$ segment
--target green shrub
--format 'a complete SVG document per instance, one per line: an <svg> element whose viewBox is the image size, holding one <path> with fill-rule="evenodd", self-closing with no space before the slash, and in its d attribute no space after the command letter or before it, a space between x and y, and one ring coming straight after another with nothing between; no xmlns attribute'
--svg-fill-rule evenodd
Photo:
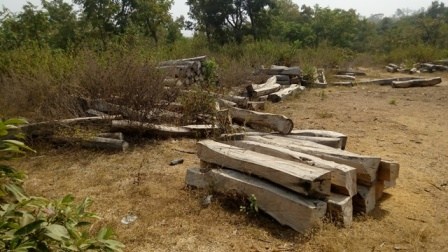
<svg viewBox="0 0 448 252"><path fill-rule="evenodd" d="M40 197L28 196L22 187L24 174L5 164L0 164L0 251L85 251L89 250L102 251L122 251L123 244L115 240L112 230L103 227L94 237L87 232L90 220L99 218L96 214L87 211L93 201L87 197L79 205L74 203L74 197L70 194L59 200L51 200ZM20 139L23 135L13 132L18 132L18 126L27 122L19 119L0 120L0 161L8 160L23 155L25 151L33 151L19 140L11 140L11 138Z"/></svg>

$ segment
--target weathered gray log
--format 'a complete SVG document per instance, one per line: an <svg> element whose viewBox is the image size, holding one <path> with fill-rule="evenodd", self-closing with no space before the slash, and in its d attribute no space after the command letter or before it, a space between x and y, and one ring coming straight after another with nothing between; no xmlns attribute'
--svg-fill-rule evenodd
<svg viewBox="0 0 448 252"><path fill-rule="evenodd" d="M347 75L333 75L333 77L337 79L348 80L355 81L356 79L356 77L355 76Z"/></svg>
<svg viewBox="0 0 448 252"><path fill-rule="evenodd" d="M388 65L388 66L385 67L386 71L392 73L394 73L398 71L398 68L395 68Z"/></svg>
<svg viewBox="0 0 448 252"><path fill-rule="evenodd" d="M320 219L325 216L327 205L325 202L317 200L307 199L287 190L283 189L268 182L239 172L226 169L214 169L202 175L198 169L187 169L187 184L193 186L201 188L211 188L215 191L222 193L236 192L248 196L255 196L257 205L260 209L270 215L281 224L288 226L299 232L305 232L316 225Z"/></svg>
<svg viewBox="0 0 448 252"><path fill-rule="evenodd" d="M376 205L376 188L375 184L372 186L368 186L370 187L359 185L358 186L358 193L353 198L353 204L354 212L359 213L369 214L372 210L373 211Z"/></svg>
<svg viewBox="0 0 448 252"><path fill-rule="evenodd" d="M335 194L331 194L331 195L327 202L327 215L330 219L332 221L345 227L351 227L353 220L353 206L352 197L344 195Z"/></svg>
<svg viewBox="0 0 448 252"><path fill-rule="evenodd" d="M219 135L223 132L223 128L218 125L204 124L206 125L186 125L181 127L184 128L196 133L197 136L204 136L204 137L208 136Z"/></svg>
<svg viewBox="0 0 448 252"><path fill-rule="evenodd" d="M124 140L124 138L123 133L119 132L116 132L112 133L101 133L97 134L97 137L108 138L120 140Z"/></svg>
<svg viewBox="0 0 448 252"><path fill-rule="evenodd" d="M423 79L404 81L393 81L392 83L392 87L397 88L402 88L419 87L423 87L434 86L442 82L442 80L440 77L436 77L436 78L427 79Z"/></svg>
<svg viewBox="0 0 448 252"><path fill-rule="evenodd" d="M271 144L287 148L291 150L317 156L323 159L333 161L337 163L348 165L357 169L357 179L358 183L362 183L370 186L376 179L379 165L381 159L377 157L366 156L360 155L346 151L332 148L312 142L308 141L287 138L277 135L264 135L262 136L245 136L245 139L248 140Z"/></svg>
<svg viewBox="0 0 448 252"><path fill-rule="evenodd" d="M308 136L313 137L321 137L340 138L341 140L341 149L345 149L348 137L344 134L338 132L325 130L315 130L311 129L299 130L295 129L290 132L290 135Z"/></svg>
<svg viewBox="0 0 448 252"><path fill-rule="evenodd" d="M199 56L197 57L189 58L173 60L164 61L159 63L160 66L167 66L171 65L184 64L186 62L191 62L198 61L202 62L206 60L207 58L207 56Z"/></svg>
<svg viewBox="0 0 448 252"><path fill-rule="evenodd" d="M301 73L301 71L299 67L288 67L288 68L283 70L280 74L283 75L295 76L299 76Z"/></svg>
<svg viewBox="0 0 448 252"><path fill-rule="evenodd" d="M100 137L87 138L71 137L53 136L48 139L52 142L56 144L62 144L79 145L83 147L99 149L103 150L122 151L126 151L130 145L126 141L117 139L108 138Z"/></svg>
<svg viewBox="0 0 448 252"><path fill-rule="evenodd" d="M223 167L258 176L262 178L306 196L321 198L325 198L330 195L331 181L331 176L330 171L308 165L295 162L251 151L237 147L209 140L204 140L197 143L198 151L197 156L203 161L219 165Z"/></svg>
<svg viewBox="0 0 448 252"><path fill-rule="evenodd" d="M345 70L340 70L335 73L338 75L343 75L360 76L364 76L368 75L364 72L359 71Z"/></svg>
<svg viewBox="0 0 448 252"><path fill-rule="evenodd" d="M248 103L249 101L248 97L239 96L229 95L225 95L224 94L223 99L236 103L240 108L246 108L248 107Z"/></svg>
<svg viewBox="0 0 448 252"><path fill-rule="evenodd" d="M85 112L88 114L92 116L102 117L106 117L109 116L109 115L100 111L92 109L89 109Z"/></svg>
<svg viewBox="0 0 448 252"><path fill-rule="evenodd" d="M217 100L219 105L221 109L224 108L238 107L237 106L237 104L231 101L226 100L224 99L218 98Z"/></svg>
<svg viewBox="0 0 448 252"><path fill-rule="evenodd" d="M44 137L52 135L59 129L62 127L75 126L85 126L89 127L93 126L103 128L101 129L105 131L110 131L111 121L121 116L98 116L96 117L86 117L67 119L58 120L27 124L19 126L20 130L29 137Z"/></svg>
<svg viewBox="0 0 448 252"><path fill-rule="evenodd" d="M422 79L418 77L402 77L400 78L394 78L376 79L372 80L358 81L357 84L369 84L386 85L393 85L391 84L395 81L407 81L409 80Z"/></svg>
<svg viewBox="0 0 448 252"><path fill-rule="evenodd" d="M356 169L349 166L325 160L315 156L295 151L283 147L252 141L242 140L240 141L227 141L226 143L245 149L276 157L317 167L327 170L331 172L331 190L334 192L346 195L353 196L357 193L356 182Z"/></svg>
<svg viewBox="0 0 448 252"><path fill-rule="evenodd" d="M230 108L229 110L232 120L239 123L247 125L252 125L252 124L261 126L269 128L278 132L282 134L286 134L290 133L294 126L293 121L290 119L282 115L266 113L240 109L238 108Z"/></svg>
<svg viewBox="0 0 448 252"><path fill-rule="evenodd" d="M399 174L400 164L394 161L381 160L378 171L378 175L377 176L378 180L385 181L394 181L398 178Z"/></svg>
<svg viewBox="0 0 448 252"><path fill-rule="evenodd" d="M323 145L334 148L338 149L342 149L342 142L340 138L332 137L326 137L310 136L290 135L285 136L292 139L295 139L309 141Z"/></svg>
<svg viewBox="0 0 448 252"><path fill-rule="evenodd" d="M289 75L276 75L277 83L279 82L277 81L285 81L290 82L291 79Z"/></svg>
<svg viewBox="0 0 448 252"><path fill-rule="evenodd" d="M163 125L159 125L134 121L124 120L112 120L112 131L118 131L122 132L152 135L159 137L195 137L197 133L184 127L180 127Z"/></svg>
<svg viewBox="0 0 448 252"><path fill-rule="evenodd" d="M272 93L268 95L268 100L274 103L280 102L280 101L289 96L294 94L295 93L302 91L306 88L305 87L295 84L293 84L288 87L280 90L276 92Z"/></svg>
<svg viewBox="0 0 448 252"><path fill-rule="evenodd" d="M262 89L266 87L271 87L275 85L277 80L276 77L277 76L271 76L266 82L262 84L251 84L247 86L246 85L246 90L248 94L249 97L257 97L253 95L256 89Z"/></svg>
<svg viewBox="0 0 448 252"><path fill-rule="evenodd" d="M247 106L249 110L260 111L261 111L265 110L265 106L266 102L248 102L248 106Z"/></svg>
<svg viewBox="0 0 448 252"><path fill-rule="evenodd" d="M250 95L250 96L255 98L271 94L272 93L276 92L281 89L281 85L276 83L275 84L269 85L265 85L259 88L253 90L253 91Z"/></svg>
<svg viewBox="0 0 448 252"><path fill-rule="evenodd" d="M277 84L281 85L282 86L290 85L292 83L289 81L283 81L277 80Z"/></svg>

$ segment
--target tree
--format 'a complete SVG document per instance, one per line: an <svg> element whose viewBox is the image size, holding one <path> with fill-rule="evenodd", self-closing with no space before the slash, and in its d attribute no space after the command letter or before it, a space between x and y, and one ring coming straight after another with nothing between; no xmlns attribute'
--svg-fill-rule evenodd
<svg viewBox="0 0 448 252"><path fill-rule="evenodd" d="M76 14L73 9L73 6L67 3L62 0L54 0L50 1L42 0L42 4L45 11L46 10L48 15L50 26L50 36L49 43L52 48L68 49L71 46L76 43L77 35L77 19Z"/></svg>

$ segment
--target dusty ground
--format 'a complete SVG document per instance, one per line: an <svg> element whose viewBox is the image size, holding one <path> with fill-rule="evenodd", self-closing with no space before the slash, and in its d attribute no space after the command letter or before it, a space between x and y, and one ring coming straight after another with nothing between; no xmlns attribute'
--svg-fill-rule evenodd
<svg viewBox="0 0 448 252"><path fill-rule="evenodd" d="M392 251L396 250L417 251L448 251L448 82L435 87L402 89L369 85L357 86L353 88L332 87L324 90L314 89L286 102L270 106L267 110L284 114L292 118L297 128L327 129L342 132L349 136L348 150L399 161L401 169L397 187L388 190L388 194L371 215L357 217L351 228L339 229L330 224L323 224L308 234L300 235L263 215L254 217L239 212L238 205L217 199L207 208L202 208L199 202L208 192L190 191L183 186L186 168L198 166L199 162L195 155L180 152L173 149L194 150L195 140L168 140L134 146L128 153L111 154L80 150L43 150L36 156L19 161L18 166L25 169L29 176L26 186L32 194L50 197L61 197L70 192L79 199L90 195L95 201L93 209L104 218L95 224L94 229L104 224L115 228L120 240L126 244L126 251ZM119 222L130 211L138 216L137 222L125 226ZM169 166L169 161L177 158L184 158L186 162L177 166Z"/></svg>

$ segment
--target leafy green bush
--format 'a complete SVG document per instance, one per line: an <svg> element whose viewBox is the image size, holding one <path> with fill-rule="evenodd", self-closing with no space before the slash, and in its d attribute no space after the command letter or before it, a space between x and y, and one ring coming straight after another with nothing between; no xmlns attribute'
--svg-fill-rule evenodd
<svg viewBox="0 0 448 252"><path fill-rule="evenodd" d="M28 196L22 187L24 174L5 164L0 164L0 251L85 251L89 250L104 251L120 251L125 246L114 239L113 231L107 228L102 228L94 238L87 231L86 227L90 225L89 220L99 218L95 214L87 211L93 201L88 198L84 199L80 205L75 204L73 195L68 195L60 200L51 200L40 197ZM24 136L18 133L18 126L27 122L20 119L0 120L0 162L21 156L27 151L34 151L18 140L11 140L11 138L20 139Z"/></svg>

